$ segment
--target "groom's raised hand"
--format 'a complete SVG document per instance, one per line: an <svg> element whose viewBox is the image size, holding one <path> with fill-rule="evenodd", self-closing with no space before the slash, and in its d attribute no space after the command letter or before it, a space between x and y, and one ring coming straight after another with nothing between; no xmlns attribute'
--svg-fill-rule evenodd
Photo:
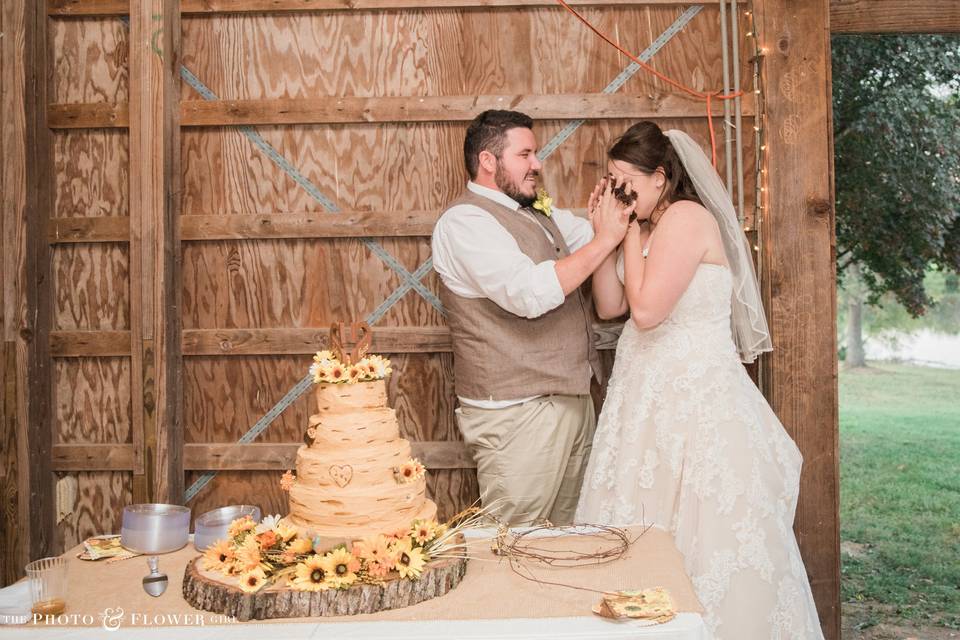
<svg viewBox="0 0 960 640"><path fill-rule="evenodd" d="M613 249L621 243L627 231L630 217L636 205L635 201L627 205L622 202L615 192L618 188L632 194L629 182L623 187L619 187L613 179L604 179L598 187L603 186L602 192L598 198L591 217L596 236L599 240Z"/></svg>

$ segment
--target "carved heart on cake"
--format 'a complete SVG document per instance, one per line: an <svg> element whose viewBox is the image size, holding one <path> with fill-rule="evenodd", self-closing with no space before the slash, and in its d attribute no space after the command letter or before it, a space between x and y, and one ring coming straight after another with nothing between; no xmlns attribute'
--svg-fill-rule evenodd
<svg viewBox="0 0 960 640"><path fill-rule="evenodd" d="M341 488L347 486L351 481L353 474L353 468L349 465L334 465L329 468L329 473L334 482Z"/></svg>

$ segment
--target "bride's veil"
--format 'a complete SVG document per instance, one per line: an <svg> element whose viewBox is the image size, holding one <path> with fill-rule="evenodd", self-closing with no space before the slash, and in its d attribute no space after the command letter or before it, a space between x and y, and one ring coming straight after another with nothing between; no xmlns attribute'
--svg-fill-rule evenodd
<svg viewBox="0 0 960 640"><path fill-rule="evenodd" d="M742 362L753 362L760 353L772 350L772 343L762 304L759 287L747 239L740 226L731 200L718 175L700 146L687 134L678 130L670 130L665 132L682 163L704 205L713 215L718 222L726 254L733 277L732 309L731 320L733 337Z"/></svg>

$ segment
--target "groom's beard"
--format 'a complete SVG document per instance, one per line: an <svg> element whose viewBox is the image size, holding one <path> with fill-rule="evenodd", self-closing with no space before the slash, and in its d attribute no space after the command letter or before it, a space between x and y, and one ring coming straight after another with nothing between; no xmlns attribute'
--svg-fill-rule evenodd
<svg viewBox="0 0 960 640"><path fill-rule="evenodd" d="M501 165L498 160L494 179L497 186L503 193L513 199L522 207L530 207L536 200L536 193L530 194L525 194L521 192L521 187L513 181L507 173L503 170ZM532 177L539 177L539 171L533 171L526 175Z"/></svg>

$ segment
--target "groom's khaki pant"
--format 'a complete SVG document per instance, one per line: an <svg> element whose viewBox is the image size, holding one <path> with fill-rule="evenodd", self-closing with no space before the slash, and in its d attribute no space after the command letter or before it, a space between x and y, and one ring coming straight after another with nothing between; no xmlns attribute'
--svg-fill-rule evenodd
<svg viewBox="0 0 960 640"><path fill-rule="evenodd" d="M502 409L483 409L463 405L455 411L465 441L475 460L482 504L492 508L494 515L509 524L518 525L545 518L557 525L570 524L573 520L585 469L588 463L596 424L593 403L590 396L548 395Z"/></svg>

